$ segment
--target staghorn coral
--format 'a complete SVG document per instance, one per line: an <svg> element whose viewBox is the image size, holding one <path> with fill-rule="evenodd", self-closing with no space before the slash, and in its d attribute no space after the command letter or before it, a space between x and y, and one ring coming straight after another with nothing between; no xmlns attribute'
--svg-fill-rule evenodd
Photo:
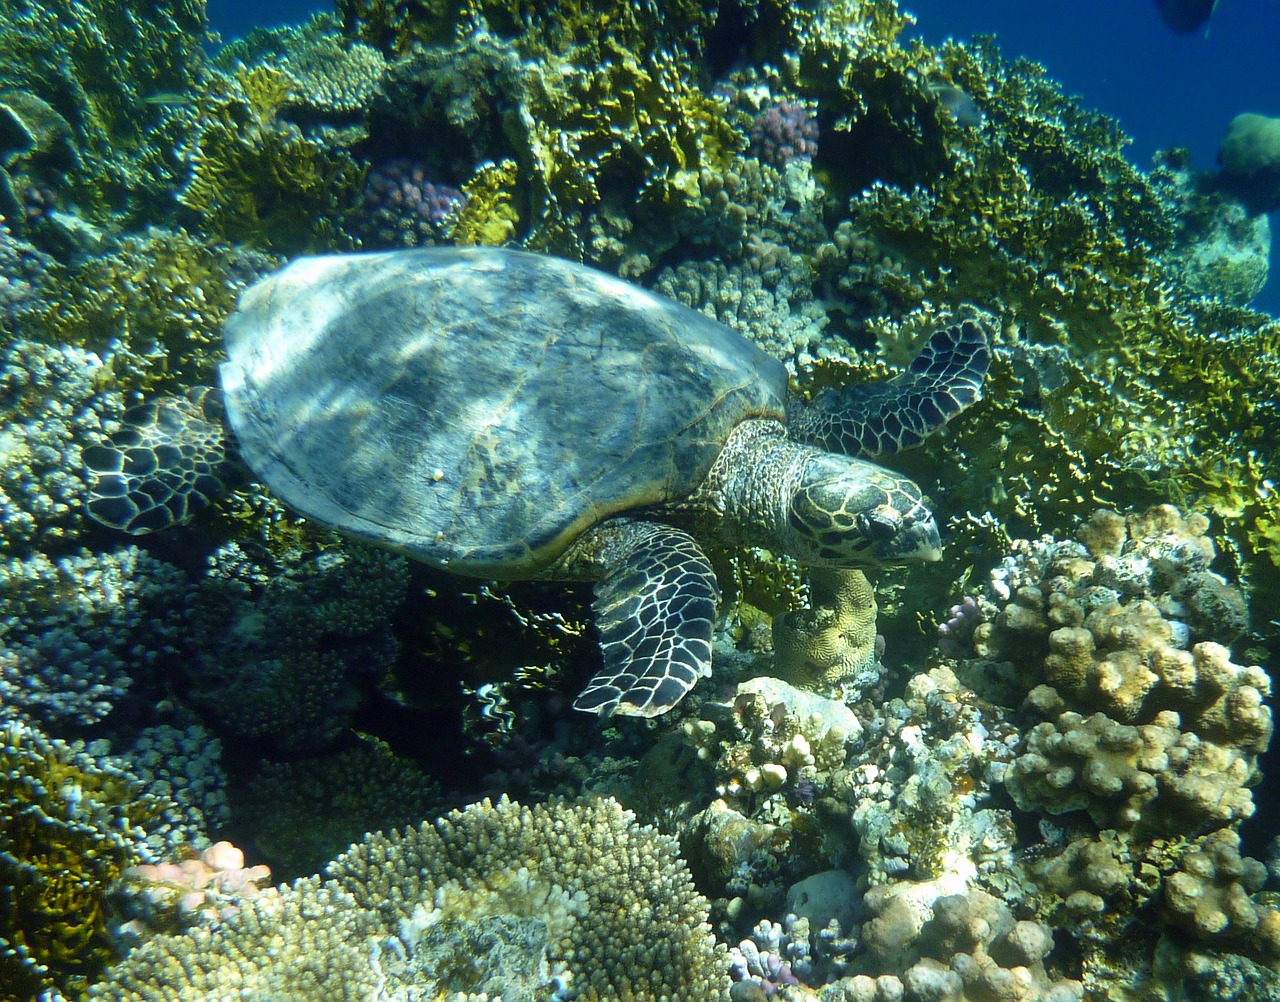
<svg viewBox="0 0 1280 1002"><path fill-rule="evenodd" d="M727 999L725 956L706 924L706 907L676 854L675 839L640 826L612 799L574 806L558 801L530 810L504 799L497 804L484 801L429 824L399 832L372 835L330 864L327 879L309 878L249 900L240 912L202 936L159 937L131 954L91 996L102 1000L199 999L232 976L242 988L287 1000L307 998L307 991L404 1000L426 997L521 998L571 990L577 999Z"/></svg>

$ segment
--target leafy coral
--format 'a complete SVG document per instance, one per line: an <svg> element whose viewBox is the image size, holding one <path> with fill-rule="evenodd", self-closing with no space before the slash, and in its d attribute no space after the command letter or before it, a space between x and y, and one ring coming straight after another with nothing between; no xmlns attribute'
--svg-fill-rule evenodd
<svg viewBox="0 0 1280 1002"><path fill-rule="evenodd" d="M38 96L69 125L75 140L75 162L47 165L26 179L54 184L66 200L100 224L116 213L136 223L168 220L173 204L172 194L186 171L186 140L195 116L190 95L198 88L205 62L203 44L206 34L204 4L190 0L157 0L140 8L99 0L53 0L42 4L6 4L5 30L0 33L0 89Z"/></svg>
<svg viewBox="0 0 1280 1002"><path fill-rule="evenodd" d="M612 19L608 11L576 11L592 31L575 29L573 8L553 16L505 10L498 4L468 11L464 28L453 16L419 6L397 11L398 33L409 32L420 45L389 41L371 25L382 5L371 4L367 16L348 10L348 28L399 56L388 71L387 100L370 130L374 139L405 132L428 139L445 175L463 181L480 165L512 158L520 173L508 181L501 202L522 208L518 231L526 245L573 257L594 256L589 245L591 215L611 211L628 219L624 229L643 224L643 240L658 241L681 211L697 201L700 168L722 169L745 140L727 123L723 102L701 89L688 57L679 48L664 49L635 25L637 16L621 5Z"/></svg>
<svg viewBox="0 0 1280 1002"><path fill-rule="evenodd" d="M247 242L267 248L297 251L333 249L346 243L340 226L344 215L355 203L363 177L363 169L346 150L311 137L282 113L300 87L289 71L265 64L214 76L205 91L190 180L179 196L183 205L194 211L208 230L230 240Z"/></svg>
<svg viewBox="0 0 1280 1002"><path fill-rule="evenodd" d="M12 720L0 727L0 977L6 998L34 997L39 990L55 986L67 990L84 987L112 957L106 933L106 894L113 881L130 865L138 861L139 822L145 822L158 807L125 774L86 754L83 748L49 738L34 727Z"/></svg>

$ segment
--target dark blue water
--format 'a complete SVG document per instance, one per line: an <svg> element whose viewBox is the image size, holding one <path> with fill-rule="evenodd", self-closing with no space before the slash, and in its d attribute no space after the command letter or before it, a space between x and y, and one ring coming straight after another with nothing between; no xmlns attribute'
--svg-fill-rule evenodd
<svg viewBox="0 0 1280 1002"><path fill-rule="evenodd" d="M1152 0L907 0L901 6L918 16L917 33L934 44L949 36L964 40L978 33L994 34L1006 56L1026 56L1044 64L1069 93L1080 96L1085 104L1117 118L1135 141L1128 153L1135 164L1146 169L1156 150L1177 146L1190 148L1196 169L1213 170L1218 146L1230 120L1244 110L1280 116L1280 3L1270 0L1220 0L1206 31L1180 37L1165 27ZM249 5L240 0L209 0L208 11L214 28L230 38L255 26L293 23L332 5L309 0L269 0ZM1253 306L1280 315L1280 270L1273 267L1272 279Z"/></svg>

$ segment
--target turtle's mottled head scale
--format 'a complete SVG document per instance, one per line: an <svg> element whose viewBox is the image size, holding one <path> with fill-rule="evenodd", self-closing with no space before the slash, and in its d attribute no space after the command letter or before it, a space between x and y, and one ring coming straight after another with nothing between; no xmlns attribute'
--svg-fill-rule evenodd
<svg viewBox="0 0 1280 1002"><path fill-rule="evenodd" d="M803 457L795 473L789 501L788 524L793 535L792 551L802 562L819 566L863 568L940 558L941 542L936 521L915 482L874 464L836 454L815 452Z"/></svg>

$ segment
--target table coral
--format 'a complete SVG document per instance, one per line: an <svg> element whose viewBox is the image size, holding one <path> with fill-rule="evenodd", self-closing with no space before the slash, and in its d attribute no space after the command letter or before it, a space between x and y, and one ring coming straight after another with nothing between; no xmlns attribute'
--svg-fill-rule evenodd
<svg viewBox="0 0 1280 1002"><path fill-rule="evenodd" d="M581 1000L727 999L725 956L706 923L706 902L694 889L672 838L640 826L612 800L574 806L559 801L529 810L504 799L496 805L486 801L417 828L370 836L331 863L327 879L309 878L248 901L242 911L203 936L158 937L134 952L91 995L98 1000L200 999L233 977L238 985L284 1000L314 998L317 991L363 997L376 990L381 998L409 1000L428 993L479 992L514 998L569 990Z"/></svg>

